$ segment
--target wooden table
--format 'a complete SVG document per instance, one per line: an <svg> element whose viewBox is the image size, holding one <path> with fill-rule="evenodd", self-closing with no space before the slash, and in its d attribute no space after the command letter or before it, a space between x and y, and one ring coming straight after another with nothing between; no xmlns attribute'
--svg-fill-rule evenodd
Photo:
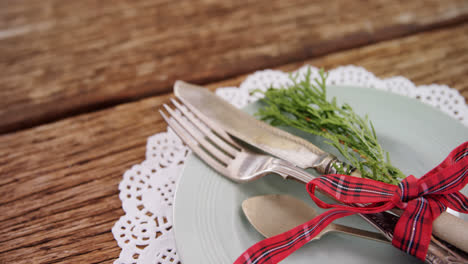
<svg viewBox="0 0 468 264"><path fill-rule="evenodd" d="M0 263L112 263L121 252L109 230L123 213L118 195L118 185L125 170L144 159L147 136L166 130L166 125L156 110L170 98L174 80L180 79L204 85L210 88L239 84L247 74L259 69L274 68L289 71L306 64L327 69L350 64L361 66L381 77L403 75L417 84L441 83L455 88L468 99L468 2L464 0L426 1L300 1L215 1L207 0L179 2L159 0L90 0L74 1L52 0L5 0L0 2L0 150Z"/></svg>

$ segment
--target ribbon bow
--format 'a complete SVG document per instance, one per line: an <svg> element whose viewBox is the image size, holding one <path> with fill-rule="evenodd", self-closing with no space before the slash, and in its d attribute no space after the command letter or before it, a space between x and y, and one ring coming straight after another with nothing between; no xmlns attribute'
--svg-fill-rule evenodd
<svg viewBox="0 0 468 264"><path fill-rule="evenodd" d="M459 212L468 213L468 198L459 192L468 182L468 142L465 142L451 152L443 162L419 179L411 175L404 179L398 186L384 183L378 181L337 174L325 175L312 181L307 184L307 189L312 199L322 208L333 208L305 223L284 233L264 240L252 246L236 260L234 264L243 264L278 263L317 235L330 223L336 219L358 213L371 214L385 211L396 207L404 210L395 228L392 244L396 247L424 261L430 243L432 231L432 222L448 207ZM317 187L323 192L344 204L328 204L315 197L315 191ZM367 204L363 207L356 207L356 204Z"/></svg>

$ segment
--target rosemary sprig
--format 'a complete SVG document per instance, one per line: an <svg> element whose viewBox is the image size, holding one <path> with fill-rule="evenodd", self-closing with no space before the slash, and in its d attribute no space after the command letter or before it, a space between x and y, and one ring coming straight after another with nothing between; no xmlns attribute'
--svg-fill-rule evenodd
<svg viewBox="0 0 468 264"><path fill-rule="evenodd" d="M266 103L265 107L260 109L257 114L263 120L269 122L275 126L289 126L326 138L326 143L331 145L337 149L351 165L359 169L363 177L397 185L400 179L406 177L401 171L390 163L389 154L383 150L379 143L373 126L367 115L363 118L356 114L348 104L338 105L335 98L328 102L326 96L326 81L328 74L321 70L319 78L314 78L315 84L310 81L310 69L302 80L298 80L297 76L290 76L293 83L290 87L278 89L271 88L264 92L256 90L252 92L261 92L266 96L261 100ZM340 174L349 174L349 168L336 168Z"/></svg>

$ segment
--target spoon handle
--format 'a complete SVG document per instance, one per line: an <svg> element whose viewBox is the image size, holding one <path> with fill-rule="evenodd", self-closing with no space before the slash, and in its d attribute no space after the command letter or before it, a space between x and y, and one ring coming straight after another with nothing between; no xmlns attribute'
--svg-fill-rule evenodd
<svg viewBox="0 0 468 264"><path fill-rule="evenodd" d="M330 231L334 231L343 233L359 237L366 239L370 239L376 241L385 243L389 244L391 243L385 236L380 233L373 232L365 230L354 228L353 227L336 224L331 224L330 227Z"/></svg>

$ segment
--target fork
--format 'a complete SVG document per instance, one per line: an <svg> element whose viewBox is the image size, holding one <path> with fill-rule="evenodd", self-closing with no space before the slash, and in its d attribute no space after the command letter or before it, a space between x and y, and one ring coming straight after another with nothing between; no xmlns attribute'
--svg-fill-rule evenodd
<svg viewBox="0 0 468 264"><path fill-rule="evenodd" d="M200 119L195 117L188 109L172 98L171 101L178 111L183 114L185 118L165 104L163 106L173 119L168 117L160 109L160 113L168 124L185 143L205 162L219 173L236 182L242 183L252 181L269 174L277 174L285 178L291 177L305 184L316 177L298 168L290 162L267 155L253 152L237 143L226 133L214 124L210 124L210 129Z"/></svg>
<svg viewBox="0 0 468 264"><path fill-rule="evenodd" d="M222 175L236 182L242 183L252 181L269 174L277 174L286 179L291 178L299 181L303 183L307 183L316 177L290 163L284 160L267 155L252 151L238 143L220 127L210 120L201 114L197 114L197 110L193 108L188 104L180 103L174 99L170 99L176 110L174 110L166 104L162 105L169 115L168 117L162 110L158 110L164 119L173 130L200 158L216 171ZM426 263L454 263L465 263L466 258L453 251L440 241L433 238L426 257ZM398 219L398 217L387 212L372 214L357 214L359 215L382 233L388 240L392 240L393 236L393 230Z"/></svg>

